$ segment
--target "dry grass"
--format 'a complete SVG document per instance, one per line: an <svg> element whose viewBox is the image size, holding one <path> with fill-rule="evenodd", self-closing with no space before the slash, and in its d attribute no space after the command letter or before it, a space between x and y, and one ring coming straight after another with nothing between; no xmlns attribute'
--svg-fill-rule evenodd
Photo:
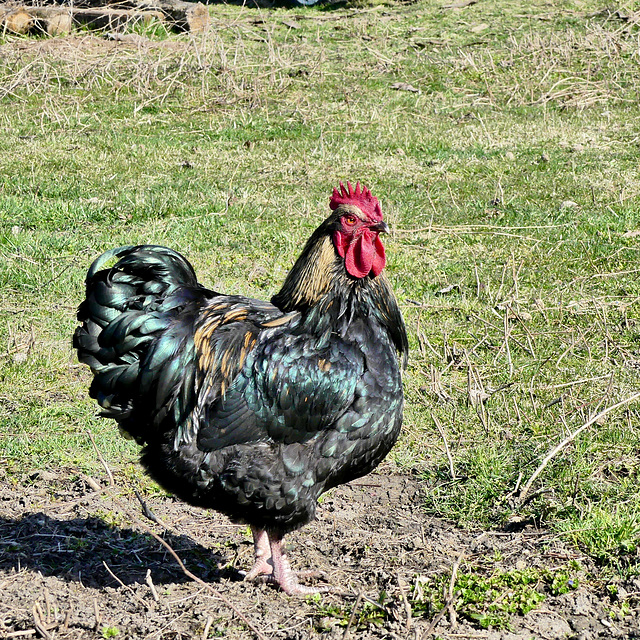
<svg viewBox="0 0 640 640"><path fill-rule="evenodd" d="M546 27L546 15L519 16L520 24L514 29L506 20L501 24L484 24L477 37L464 43L455 38L425 38L425 32L434 26L419 24L425 18L412 7L386 14L381 7L350 12L348 19L324 15L302 14L296 18L306 27L303 38L287 25L286 13L279 19L258 10L223 8L213 11L212 29L200 37L155 39L134 33L108 40L96 34L39 40L7 38L1 46L0 98L22 99L45 92L64 96L70 87L80 92L114 92L116 100L124 93L138 101L138 108L164 105L169 97L179 95L186 108L222 106L238 102L253 108L284 94L290 102L303 76L303 87L327 82L328 76L362 79L362 61L353 55L354 39L367 38L358 53L368 61L364 79L378 79L414 67L417 74L411 81L419 88L432 82L433 69L447 68L452 83L441 97L446 99L448 109L487 107L500 108L549 104L582 109L598 104L634 103L637 95L640 32L636 18L586 12L575 15L574 22L583 21L583 30L573 25L554 30ZM298 92L303 112L314 107L306 91ZM322 43L330 37L335 46L328 50ZM336 73L335 60L342 60L340 72ZM486 46L497 35L496 46ZM344 84L346 95L354 88Z"/></svg>

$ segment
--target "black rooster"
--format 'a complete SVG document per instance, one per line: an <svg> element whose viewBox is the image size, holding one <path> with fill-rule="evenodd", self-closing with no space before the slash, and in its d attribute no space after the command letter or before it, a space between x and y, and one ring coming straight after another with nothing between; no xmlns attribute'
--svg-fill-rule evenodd
<svg viewBox="0 0 640 640"><path fill-rule="evenodd" d="M141 461L148 472L163 488L190 504L213 509L252 526L256 561L246 578L266 576L289 594L313 593L318 590L300 585L282 550L283 535L313 520L319 495L333 487L367 474L379 464L397 440L402 422L403 394L398 355L406 366L408 346L404 323L388 280L383 274L385 251L378 234L388 231L378 201L366 187L348 185L332 192L330 216L317 228L271 303L213 292L198 284L193 268L178 252L154 245L127 246L107 251L92 264L86 278L86 299L79 307L74 343L80 361L89 365L94 375L89 394L102 407L102 415L116 420L122 431L142 445Z"/></svg>

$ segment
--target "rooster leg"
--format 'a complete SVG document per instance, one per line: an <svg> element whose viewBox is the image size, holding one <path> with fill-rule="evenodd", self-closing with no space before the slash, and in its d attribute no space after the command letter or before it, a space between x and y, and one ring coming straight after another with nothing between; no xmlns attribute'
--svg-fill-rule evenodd
<svg viewBox="0 0 640 640"><path fill-rule="evenodd" d="M305 595L319 593L328 591L328 587L308 587L300 584L296 575L292 570L288 560L282 549L282 537L274 534L270 534L269 538L271 550L271 562L273 566L273 579L287 595Z"/></svg>
<svg viewBox="0 0 640 640"><path fill-rule="evenodd" d="M252 526L251 529L254 541L255 559L254 565L246 575L244 580L252 580L260 576L272 576L273 572L273 566L271 562L271 558L272 554L268 536L266 531Z"/></svg>

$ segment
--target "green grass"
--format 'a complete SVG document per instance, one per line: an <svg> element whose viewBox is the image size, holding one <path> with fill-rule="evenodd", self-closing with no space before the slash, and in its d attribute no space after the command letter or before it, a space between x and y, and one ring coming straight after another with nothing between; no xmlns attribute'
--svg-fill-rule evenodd
<svg viewBox="0 0 640 640"><path fill-rule="evenodd" d="M533 518L579 546L614 574L638 572L639 402L632 402L605 416L561 449L537 477L524 501L517 495L551 448L604 408L631 396L638 388L640 366L639 277L640 192L638 138L640 77L636 25L606 13L596 1L514 3L504 0L447 11L436 1L375 4L365 0L347 8L285 11L212 5L213 30L197 37L154 34L139 46L110 42L93 35L53 40L0 36L0 454L9 482L27 469L51 466L100 470L87 429L111 464L127 469L137 450L96 414L86 392L90 375L74 361L70 340L87 265L106 247L142 242L167 244L189 256L202 282L224 291L266 298L275 292L306 238L327 212L329 192L341 179L362 180L378 195L393 232L387 240L388 270L407 321L411 346L404 434L389 460L401 469L418 471L427 487L427 511L462 524L497 526ZM420 92L395 90L396 82L407 82Z"/></svg>

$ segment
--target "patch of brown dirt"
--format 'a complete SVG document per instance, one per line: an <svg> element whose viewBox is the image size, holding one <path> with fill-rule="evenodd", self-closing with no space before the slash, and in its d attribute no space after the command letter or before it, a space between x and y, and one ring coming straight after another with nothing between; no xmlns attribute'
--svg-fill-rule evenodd
<svg viewBox="0 0 640 640"><path fill-rule="evenodd" d="M187 577L167 550L145 531L138 501L131 491L111 488L95 492L95 481L45 471L28 474L19 486L0 480L0 636L8 638L104 638L117 632L117 638L189 638L222 637L237 640L257 637L236 615L241 611L264 637L291 640L314 638L348 638L371 639L425 638L435 610L427 617L408 617L406 599L417 576L446 575L458 559L460 569L492 572L526 566L552 567L576 558L593 576L596 570L588 561L544 532L529 527L520 532L466 531L426 515L421 507L420 484L412 477L376 474L342 487L324 497L317 521L287 538L291 561L297 570L318 569L337 591L315 599L290 598L268 585L242 582L240 570L251 567L253 545L245 527L230 524L223 516L190 507L168 497L151 497L146 503L156 516L172 528L162 535L191 571L225 596L236 611L201 584ZM528 615L512 617L512 631L487 631L447 612L432 632L436 638L514 640L522 638L591 640L599 637L640 638L640 619L633 609L622 619L611 618L613 602L597 594L598 582L586 579L576 591L555 597L548 593L544 602ZM335 617L336 610L349 611L376 602L384 591L382 624L359 624ZM625 585L628 602L633 603L634 585ZM163 527L148 523L159 534Z"/></svg>

